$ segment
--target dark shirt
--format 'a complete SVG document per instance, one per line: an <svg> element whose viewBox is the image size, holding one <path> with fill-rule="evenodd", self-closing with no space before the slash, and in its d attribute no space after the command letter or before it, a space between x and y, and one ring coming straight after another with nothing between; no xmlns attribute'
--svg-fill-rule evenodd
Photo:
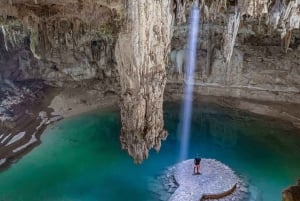
<svg viewBox="0 0 300 201"><path fill-rule="evenodd" d="M200 158L195 158L194 163L195 165L199 165L201 160Z"/></svg>

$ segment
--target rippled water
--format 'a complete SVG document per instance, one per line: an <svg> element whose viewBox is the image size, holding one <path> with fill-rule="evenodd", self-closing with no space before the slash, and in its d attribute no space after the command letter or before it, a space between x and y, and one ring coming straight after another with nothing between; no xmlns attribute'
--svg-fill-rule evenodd
<svg viewBox="0 0 300 201"><path fill-rule="evenodd" d="M177 133L179 118L179 104L168 104L165 109L165 119L166 127L169 132L168 139L163 143L162 150L158 153L152 152L149 159L141 165L135 165L125 151L120 151L120 145L118 137L120 128L118 111L104 112L94 112L64 120L47 129L42 136L42 144L20 160L10 168L0 174L0 200L7 201L65 201L69 200L76 201L118 201L122 200L139 201L151 200L152 196L148 187L150 179L156 177L167 167L177 162L179 155L179 141L180 137ZM294 182L296 178L300 176L300 133L294 130L286 123L263 119L259 117L251 116L246 113L200 104L194 106L190 147L189 152L191 158L198 152L203 157L217 159L232 167L236 172L244 177L251 185L251 193L263 201L281 201L281 190Z"/></svg>

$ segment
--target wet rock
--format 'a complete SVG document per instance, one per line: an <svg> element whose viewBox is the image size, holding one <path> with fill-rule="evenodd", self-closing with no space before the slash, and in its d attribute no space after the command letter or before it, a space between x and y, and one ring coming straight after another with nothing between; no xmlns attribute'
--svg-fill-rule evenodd
<svg viewBox="0 0 300 201"><path fill-rule="evenodd" d="M167 201L176 190L178 187L178 185L174 177L174 172L175 168L173 167L169 167L171 168L168 168L164 171L155 179L151 178L152 179L149 179L148 185L149 191L153 193L152 195L153 199L154 200Z"/></svg>
<svg viewBox="0 0 300 201"><path fill-rule="evenodd" d="M293 186L291 186L286 189L282 192L282 201L300 201L300 179L298 179L297 184Z"/></svg>
<svg viewBox="0 0 300 201"><path fill-rule="evenodd" d="M173 178L173 184L177 187L173 192L169 200L199 200L202 196L202 200L234 201L234 200L238 201L247 199L249 197L248 192L244 192L247 188L247 184L241 179L233 173L231 169L217 161L208 159L204 159L201 161L201 165L200 169L201 175L192 175L193 167L193 160L189 160L181 163L173 167L169 172L175 176L168 178ZM217 190L218 192L228 188L231 182L236 186L233 191L221 196L218 194L219 197L213 199L206 195L212 196L212 193ZM214 179L217 182L213 183ZM219 177L219 181L217 181Z"/></svg>

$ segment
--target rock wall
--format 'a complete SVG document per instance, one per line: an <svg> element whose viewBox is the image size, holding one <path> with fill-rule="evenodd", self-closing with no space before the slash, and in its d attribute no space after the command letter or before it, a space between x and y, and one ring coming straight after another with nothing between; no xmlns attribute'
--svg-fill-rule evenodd
<svg viewBox="0 0 300 201"><path fill-rule="evenodd" d="M48 107L53 98L51 105L56 113L63 116L71 115L90 109L95 109L107 103L115 103L120 89L116 62L114 54L115 46L124 13L124 5L122 0L45 0L17 0L11 1L1 0L0 5L0 141L0 168L13 161L20 156L39 144L39 138L52 112ZM57 87L57 90L50 89L48 85ZM19 139L10 145L9 140ZM43 114L41 118L38 114ZM54 98L59 93L58 97Z"/></svg>
<svg viewBox="0 0 300 201"><path fill-rule="evenodd" d="M287 4L278 4L279 1L251 0L247 1L216 1L200 1L199 7L202 11L201 22L199 33L198 56L198 61L195 78L195 92L203 95L222 96L256 100L296 103L300 104L300 94L299 41L300 37L299 26L299 19L300 7L298 1L291 1ZM178 22L174 28L174 36L172 39L172 52L170 55L170 62L168 66L168 85L167 90L168 94L176 94L181 93L180 86L184 81L184 77L180 60L181 55L177 53L185 49L187 30L187 24ZM187 2L185 12L187 16L190 7Z"/></svg>
<svg viewBox="0 0 300 201"><path fill-rule="evenodd" d="M44 80L49 84L57 86L63 86L65 82L82 81L82 80L111 78L117 76L114 54L114 48L117 34L120 27L122 2L118 1L111 1L108 4L106 0L90 1L40 1L18 0L10 4L0 1L0 27L0 49L1 53L0 62L0 74L5 78L14 81L33 79L40 79Z"/></svg>
<svg viewBox="0 0 300 201"><path fill-rule="evenodd" d="M198 61L196 72L195 92L202 95L224 96L245 99L281 102L300 103L300 84L299 53L300 33L299 0L292 0L287 3L277 0L166 0L160 1L146 0L16 0L2 0L0 4L0 118L2 125L13 125L9 122L19 118L17 108L29 99L36 99L35 92L39 84L44 84L62 88L64 92L53 103L55 111L70 113L69 102L84 109L86 105L98 106L93 102L100 102L120 94L121 99L120 103L122 124L121 139L122 147L128 151L138 163L147 158L149 149L154 148L159 151L161 141L167 136L164 126L162 112L163 97L166 81L168 81L166 97L182 96L182 88L184 81L184 62L188 15L192 3L197 3L201 12L201 23L199 32ZM296 114L288 117L298 126L300 121ZM72 87L76 93L66 91ZM273 114L281 113L282 109L277 111ZM168 55L170 47L173 51ZM39 83L34 86L30 83Z"/></svg>
<svg viewBox="0 0 300 201"><path fill-rule="evenodd" d="M123 147L134 158L135 162L139 163L148 157L149 149L154 148L159 151L161 144L161 140L166 138L167 134L164 129L163 112L162 106L164 90L166 79L165 64L167 60L167 55L170 45L172 29L171 0L160 1L146 0L133 0L127 2L127 15L123 29L120 34L116 47L116 55L120 77L121 91L121 100L120 104L122 127L120 139Z"/></svg>
<svg viewBox="0 0 300 201"><path fill-rule="evenodd" d="M115 0L111 1L101 0L93 1L89 0L85 1L70 0L66 1L43 1L19 0L15 1L0 1L0 81L1 87L0 106L4 107L4 102L7 111L15 105L22 102L24 95L22 84L25 88L27 80L39 80L49 85L58 87L71 88L84 88L96 91L101 94L112 93L118 94L119 90L119 84L118 75L114 53L114 49L122 19L124 4L120 1Z"/></svg>
<svg viewBox="0 0 300 201"><path fill-rule="evenodd" d="M300 201L300 179L298 179L298 181L296 185L292 186L291 186L283 191L282 194L282 201Z"/></svg>

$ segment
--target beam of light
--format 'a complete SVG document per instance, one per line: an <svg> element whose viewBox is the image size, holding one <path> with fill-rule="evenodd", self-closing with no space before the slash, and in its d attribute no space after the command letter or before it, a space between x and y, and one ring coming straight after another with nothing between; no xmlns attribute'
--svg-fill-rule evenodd
<svg viewBox="0 0 300 201"><path fill-rule="evenodd" d="M188 156L188 152L190 136L191 119L192 111L193 92L194 84L193 86L194 80L194 76L196 60L196 53L198 37L198 32L200 12L197 6L193 6L191 10L189 29L188 44L186 52L186 64L185 69L186 79L184 93L184 97L181 110L180 134L181 136L180 159L179 157L179 161L185 160Z"/></svg>

